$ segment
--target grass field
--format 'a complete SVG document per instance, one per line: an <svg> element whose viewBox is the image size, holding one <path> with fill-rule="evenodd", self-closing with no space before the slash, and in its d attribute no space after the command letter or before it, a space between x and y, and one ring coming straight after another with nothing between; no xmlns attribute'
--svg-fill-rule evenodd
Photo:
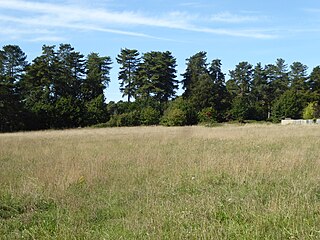
<svg viewBox="0 0 320 240"><path fill-rule="evenodd" d="M263 239L320 239L320 128L316 126L247 125L243 126L225 126L213 128L197 127L166 128L162 127L115 128L109 129L85 129L5 134L0 134L0 239Z"/></svg>

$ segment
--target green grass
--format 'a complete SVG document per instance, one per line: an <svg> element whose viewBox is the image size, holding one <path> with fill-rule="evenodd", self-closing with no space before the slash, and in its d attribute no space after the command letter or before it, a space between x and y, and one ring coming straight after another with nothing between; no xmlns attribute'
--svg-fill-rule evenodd
<svg viewBox="0 0 320 240"><path fill-rule="evenodd" d="M211 127L187 127L175 128L151 127L99 129L88 129L6 134L0 135L0 239L320 239L320 129L316 126L252 125Z"/></svg>

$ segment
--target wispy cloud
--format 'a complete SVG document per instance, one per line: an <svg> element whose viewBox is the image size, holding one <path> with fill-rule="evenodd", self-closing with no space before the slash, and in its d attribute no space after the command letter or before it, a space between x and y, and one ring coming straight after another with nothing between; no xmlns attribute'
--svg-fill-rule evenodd
<svg viewBox="0 0 320 240"><path fill-rule="evenodd" d="M28 29L37 28L43 28L49 31L53 29L58 31L64 28L76 30L107 32L111 33L138 37L159 39L164 40L168 39L151 35L147 33L148 29L143 32L131 31L132 26L141 26L153 28L158 28L177 29L187 31L232 36L237 37L260 38L262 39L275 37L275 35L264 32L260 30L224 29L210 27L207 22L203 25L198 22L198 16L177 11L164 14L159 13L158 16L150 16L138 12L128 11L116 11L104 8L81 7L81 5L67 4L63 4L40 2L21 0L0 0L0 9L10 10L10 13L15 12L19 13L19 17L15 15L4 14L0 15L0 28L9 23L15 23ZM49 35L45 34L31 38L36 40L41 38L51 40L59 40L59 36ZM234 15L229 17L229 21L234 22L254 20L252 19ZM227 21L228 15L227 13L213 16L211 20ZM190 2L187 4L195 4L198 2ZM111 29L109 26L115 26Z"/></svg>
<svg viewBox="0 0 320 240"><path fill-rule="evenodd" d="M231 23L238 23L251 22L255 22L260 21L262 17L258 16L246 15L233 14L229 12L222 12L211 16L210 20L214 22Z"/></svg>

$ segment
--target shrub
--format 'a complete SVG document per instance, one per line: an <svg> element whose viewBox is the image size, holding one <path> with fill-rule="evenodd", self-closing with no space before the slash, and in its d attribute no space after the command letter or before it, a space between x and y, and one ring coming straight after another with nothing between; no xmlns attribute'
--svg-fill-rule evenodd
<svg viewBox="0 0 320 240"><path fill-rule="evenodd" d="M186 112L178 108L169 108L164 114L164 115L161 120L161 124L167 126L182 126L186 124L187 120Z"/></svg>
<svg viewBox="0 0 320 240"><path fill-rule="evenodd" d="M304 108L303 113L303 118L306 119L315 119L320 117L320 107L317 102L312 102L308 104L307 107Z"/></svg>
<svg viewBox="0 0 320 240"><path fill-rule="evenodd" d="M149 106L143 109L142 110L140 114L140 123L143 125L154 125L159 124L160 116L160 112L157 110Z"/></svg>
<svg viewBox="0 0 320 240"><path fill-rule="evenodd" d="M107 126L112 127L131 126L139 126L140 124L140 113L137 111L134 111L126 113L113 115L107 123Z"/></svg>
<svg viewBox="0 0 320 240"><path fill-rule="evenodd" d="M201 123L212 123L216 122L217 119L216 118L217 114L214 108L210 107L206 108L205 108L201 110L198 114L198 122Z"/></svg>

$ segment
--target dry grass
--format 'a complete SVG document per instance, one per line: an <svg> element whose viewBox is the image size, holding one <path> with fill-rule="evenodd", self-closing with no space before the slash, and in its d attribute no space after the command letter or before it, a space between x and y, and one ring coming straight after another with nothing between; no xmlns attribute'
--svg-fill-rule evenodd
<svg viewBox="0 0 320 240"><path fill-rule="evenodd" d="M214 128L196 127L166 128L162 127L148 127L101 129L85 129L6 134L0 134L0 235L5 239L17 238L44 239L189 239L320 239L320 129L316 126L294 126L262 125L228 126Z"/></svg>

